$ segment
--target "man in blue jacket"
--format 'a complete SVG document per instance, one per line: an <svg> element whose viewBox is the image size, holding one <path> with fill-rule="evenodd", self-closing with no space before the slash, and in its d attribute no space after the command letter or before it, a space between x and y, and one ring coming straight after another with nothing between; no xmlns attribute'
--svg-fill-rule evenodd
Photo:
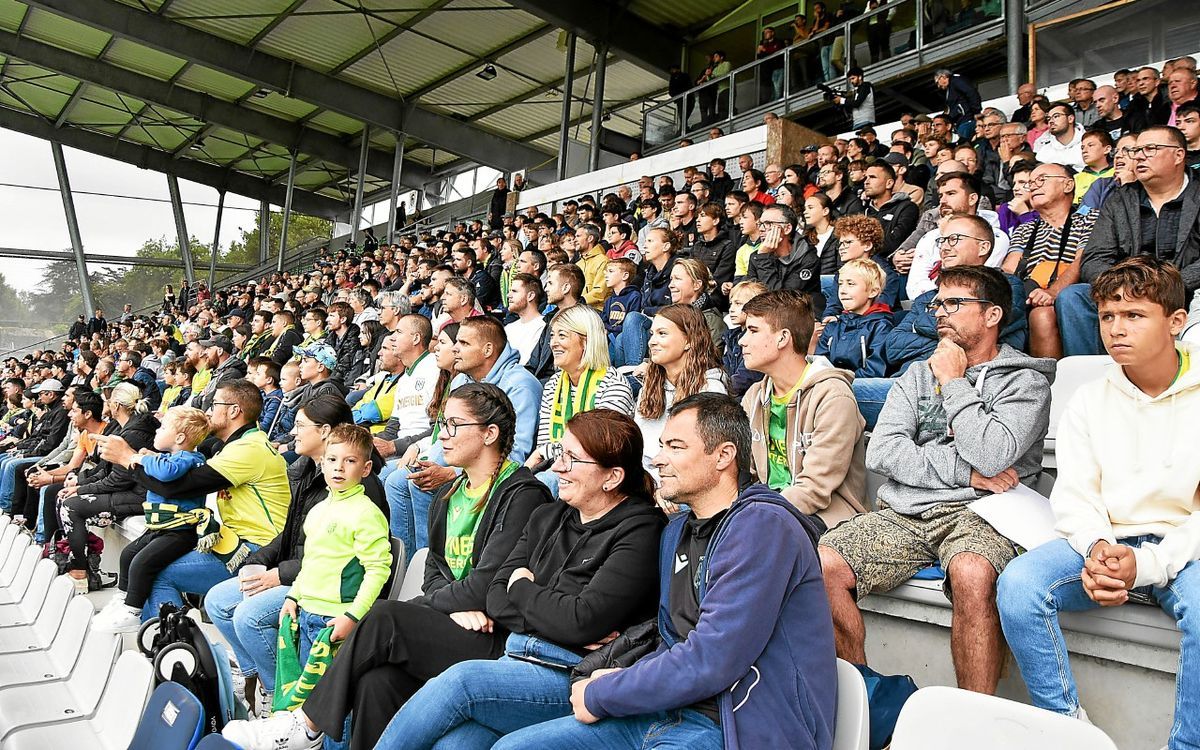
<svg viewBox="0 0 1200 750"><path fill-rule="evenodd" d="M762 484L750 484L751 431L748 419L736 400L722 394L700 393L674 404L660 441L662 449L653 461L660 474L660 500L690 506L690 512L676 517L663 533L660 555L659 649L625 669L598 671L571 686L574 715L522 731L526 746L620 748L664 747L829 750L834 732L837 682L831 618L815 546L818 533L811 521Z"/></svg>

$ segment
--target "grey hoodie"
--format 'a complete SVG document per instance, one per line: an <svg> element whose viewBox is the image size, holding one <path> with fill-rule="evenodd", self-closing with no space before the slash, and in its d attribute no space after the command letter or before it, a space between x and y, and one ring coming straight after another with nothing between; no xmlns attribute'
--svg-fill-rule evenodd
<svg viewBox="0 0 1200 750"><path fill-rule="evenodd" d="M915 515L943 502L970 502L988 493L970 487L971 469L988 478L1014 466L1022 482L1032 486L1041 470L1043 443L1049 426L1050 387L1057 366L1053 359L1033 358L1005 344L995 359L968 369L964 376L940 388L926 362L911 367L893 385L866 450L866 467L888 478L878 491L878 500L902 514Z"/></svg>

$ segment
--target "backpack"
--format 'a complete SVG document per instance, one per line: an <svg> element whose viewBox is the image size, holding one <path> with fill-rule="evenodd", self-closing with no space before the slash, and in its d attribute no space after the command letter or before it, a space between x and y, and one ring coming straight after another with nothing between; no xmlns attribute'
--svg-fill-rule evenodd
<svg viewBox="0 0 1200 750"><path fill-rule="evenodd" d="M191 607L185 604L181 609L168 602L161 605L159 616L144 623L137 636L138 648L153 662L156 684L176 682L197 697L203 707L205 722L202 734L219 733L227 723L235 718L247 718L245 707L234 698L232 672L228 654L223 645L211 642L194 619L188 616Z"/></svg>
<svg viewBox="0 0 1200 750"><path fill-rule="evenodd" d="M104 544L103 539L91 532L87 534L87 559L88 565L87 574L90 591L98 591L117 584L117 578L111 574L103 575L100 567ZM43 556L55 563L59 576L67 573L71 558L70 546L63 530L59 528L43 546Z"/></svg>
<svg viewBox="0 0 1200 750"><path fill-rule="evenodd" d="M870 729L869 746L870 750L881 750L887 746L890 741L900 713L906 701L917 691L917 687L911 677L904 675L885 676L864 665L854 664L865 681L868 700Z"/></svg>

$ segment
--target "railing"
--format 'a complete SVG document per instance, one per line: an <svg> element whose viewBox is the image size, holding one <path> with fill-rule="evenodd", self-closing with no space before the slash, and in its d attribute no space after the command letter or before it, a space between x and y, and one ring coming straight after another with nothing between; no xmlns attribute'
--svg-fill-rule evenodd
<svg viewBox="0 0 1200 750"><path fill-rule="evenodd" d="M675 143L687 136L717 126L730 133L735 117L782 103L784 115L791 111L791 97L812 91L818 83L840 88L850 67L865 67L918 51L1004 17L1002 0L970 0L964 9L951 13L945 0L894 0L870 12L859 15L768 56L756 60L672 98L654 104L643 111L643 147L646 151Z"/></svg>

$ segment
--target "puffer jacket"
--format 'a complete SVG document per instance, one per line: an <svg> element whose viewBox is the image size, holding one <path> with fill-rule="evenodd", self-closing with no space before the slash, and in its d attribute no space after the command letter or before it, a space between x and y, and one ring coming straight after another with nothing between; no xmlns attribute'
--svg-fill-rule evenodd
<svg viewBox="0 0 1200 750"><path fill-rule="evenodd" d="M884 356L884 345L887 334L893 327L891 310L887 305L876 303L864 315L843 311L834 322L827 324L815 350L815 354L827 357L834 366L854 373L855 377L885 377L886 363Z"/></svg>
<svg viewBox="0 0 1200 750"><path fill-rule="evenodd" d="M94 468L79 475L78 494L104 496L112 501L114 515L120 518L143 513L142 503L145 499L146 491L135 479L133 473L124 467L101 460ZM138 413L131 416L127 423L121 428L114 420L105 435L122 437L134 451L153 446L155 432L159 426L159 421L150 413Z"/></svg>

